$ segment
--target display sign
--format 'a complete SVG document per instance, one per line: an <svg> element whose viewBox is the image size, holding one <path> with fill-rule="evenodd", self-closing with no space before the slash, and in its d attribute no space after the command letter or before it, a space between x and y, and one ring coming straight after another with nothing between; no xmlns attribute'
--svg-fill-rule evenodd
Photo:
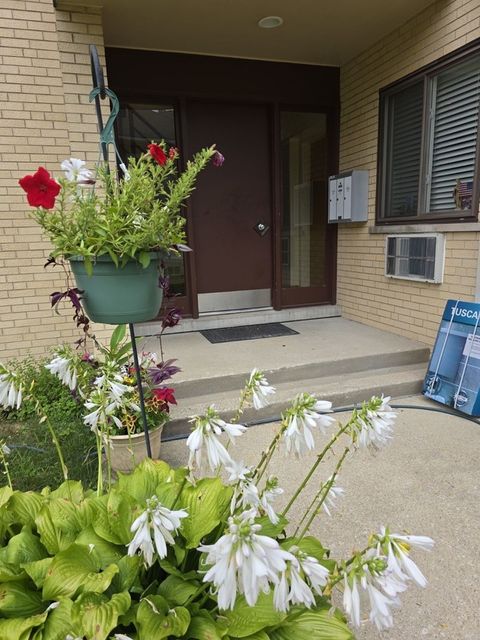
<svg viewBox="0 0 480 640"><path fill-rule="evenodd" d="M455 300L449 300L446 305L424 383L423 393L427 397L452 407L464 413L474 416L480 416L480 304Z"/></svg>

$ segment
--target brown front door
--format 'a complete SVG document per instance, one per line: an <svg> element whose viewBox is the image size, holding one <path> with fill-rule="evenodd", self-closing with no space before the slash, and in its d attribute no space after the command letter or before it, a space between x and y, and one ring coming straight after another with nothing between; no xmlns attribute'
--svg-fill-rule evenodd
<svg viewBox="0 0 480 640"><path fill-rule="evenodd" d="M187 136L190 155L202 147L215 143L226 159L221 168L210 166L199 176L196 189L191 199L191 208L195 270L199 312L206 312L270 306L273 274L272 261L271 148L269 115L267 106L193 101L187 104L186 116Z"/></svg>

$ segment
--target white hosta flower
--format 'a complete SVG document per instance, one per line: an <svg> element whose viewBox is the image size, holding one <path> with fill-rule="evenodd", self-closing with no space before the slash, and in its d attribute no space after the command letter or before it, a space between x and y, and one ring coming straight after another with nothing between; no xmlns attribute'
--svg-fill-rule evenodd
<svg viewBox="0 0 480 640"><path fill-rule="evenodd" d="M358 442L362 447L373 446L380 446L385 445L392 436L393 428L397 415L389 405L390 397L382 397L372 397L371 400L362 407L361 415L358 416L355 426L357 431Z"/></svg>
<svg viewBox="0 0 480 640"><path fill-rule="evenodd" d="M278 486L278 478L271 477L267 482L265 489L261 495L260 500L260 506L263 510L272 524L276 525L280 520L273 507L273 503L277 497L283 494L284 490Z"/></svg>
<svg viewBox="0 0 480 640"><path fill-rule="evenodd" d="M344 577L344 584L343 605L345 612L350 620L351 624L356 628L360 627L360 597L357 580L355 573L350 573L349 575L345 574Z"/></svg>
<svg viewBox="0 0 480 640"><path fill-rule="evenodd" d="M207 554L205 564L210 566L203 579L204 582L212 582L216 590L219 610L233 609L238 592L244 595L248 604L253 607L256 603L260 592L268 592L271 584L276 585L280 580L282 572L286 570L286 561L293 558L292 554L282 550L275 539L260 534L261 526L254 523L255 511L248 511L238 516L230 517L228 521L228 531L215 544L199 546L198 550Z"/></svg>
<svg viewBox="0 0 480 640"><path fill-rule="evenodd" d="M93 173L87 169L85 161L75 158L69 158L61 162L61 168L64 172L67 179L72 182L92 184L93 179Z"/></svg>
<svg viewBox="0 0 480 640"><path fill-rule="evenodd" d="M216 471L221 465L226 466L230 465L233 461L225 447L218 438L222 433L226 433L232 443L236 437L241 435L247 429L242 425L227 423L220 418L217 411L211 405L204 416L195 416L189 421L195 423L195 427L189 436L186 443L190 451L188 467L193 468L194 461L199 468L202 462L203 452L205 450L209 467L212 471Z"/></svg>
<svg viewBox="0 0 480 640"><path fill-rule="evenodd" d="M247 388L250 394L254 408L257 410L264 408L269 405L269 397L275 394L275 388L269 384L262 371L254 368L251 373L247 384Z"/></svg>
<svg viewBox="0 0 480 640"><path fill-rule="evenodd" d="M299 457L309 450L313 450L315 446L315 442L313 434L311 430L317 428L324 434L326 428L335 422L334 418L323 414L331 411L332 406L331 402L318 400L313 396L307 393L301 393L295 398L291 408L288 411L287 426L283 434L283 439L286 445L287 454L293 452Z"/></svg>
<svg viewBox="0 0 480 640"><path fill-rule="evenodd" d="M70 359L57 353L55 357L44 367L54 375L60 379L60 381L72 391L77 387L77 373L74 365Z"/></svg>
<svg viewBox="0 0 480 640"><path fill-rule="evenodd" d="M167 543L171 545L175 543L173 536L181 526L181 519L187 517L188 513L184 510L179 510L173 511L161 505L157 497L153 496L152 498L147 500L147 508L133 523L131 527L131 532L135 534L128 547L128 555L133 556L139 551L143 556L145 563L149 568L153 563L155 549L160 559L167 555Z"/></svg>
<svg viewBox="0 0 480 640"><path fill-rule="evenodd" d="M393 627L393 617L390 608L400 606L400 601L396 598L389 598L376 588L371 582L367 581L365 587L367 592L371 609L369 617L370 621L374 623L379 631Z"/></svg>
<svg viewBox="0 0 480 640"><path fill-rule="evenodd" d="M290 605L302 604L308 608L315 605L315 593L322 596L322 588L326 586L328 579L329 571L319 563L317 559L304 553L297 547L293 545L289 550L293 557L291 560L287 561L287 569L282 575L279 583L275 586L274 595L274 605L277 610L285 612L289 609Z"/></svg>
<svg viewBox="0 0 480 640"><path fill-rule="evenodd" d="M23 385L15 372L6 370L0 363L0 406L6 409L11 408L19 409L22 403L23 391Z"/></svg>
<svg viewBox="0 0 480 640"><path fill-rule="evenodd" d="M342 497L344 493L344 489L335 485L338 479L338 475L331 485L325 498L322 504L322 508L328 516L331 516L331 509L336 507L335 499ZM332 481L331 476L322 487L326 488Z"/></svg>
<svg viewBox="0 0 480 640"><path fill-rule="evenodd" d="M379 545L387 557L388 568L396 577L400 581L410 578L419 586L423 588L427 586L427 580L416 564L409 556L411 547L415 547L429 551L434 547L434 541L430 537L424 536L403 535L397 534L389 534L383 527L380 534L382 541Z"/></svg>

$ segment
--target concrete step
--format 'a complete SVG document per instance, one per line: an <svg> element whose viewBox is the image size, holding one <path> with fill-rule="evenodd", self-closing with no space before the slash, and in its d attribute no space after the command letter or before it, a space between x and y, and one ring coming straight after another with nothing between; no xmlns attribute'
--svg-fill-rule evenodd
<svg viewBox="0 0 480 640"><path fill-rule="evenodd" d="M419 352L410 354L416 361L408 363L402 362L407 356L403 354L389 354L391 361L393 356L397 357L387 367L365 368L369 360L364 360L363 364L350 358L350 367L364 367L360 369L345 368L347 363L336 362L337 369L325 368L320 375L313 375L313 368L304 370L305 376L295 375L291 368L287 371L279 370L267 374L268 381L276 386L276 393L271 404L263 410L258 411L248 408L242 416L242 423L277 417L289 405L296 394L304 390L315 395L319 398L331 401L334 407L350 405L368 399L373 395L385 394L396 398L417 393L421 390L427 364L428 348L423 351L423 361ZM172 410L172 419L164 429L163 439L187 436L191 427L187 419L193 415L202 414L209 405L214 404L224 419L234 416L245 375L234 391L229 385L222 388L220 378L215 381L202 381L202 387L197 389L197 393L186 394L186 390L193 391L192 383L181 383L175 390L180 404Z"/></svg>

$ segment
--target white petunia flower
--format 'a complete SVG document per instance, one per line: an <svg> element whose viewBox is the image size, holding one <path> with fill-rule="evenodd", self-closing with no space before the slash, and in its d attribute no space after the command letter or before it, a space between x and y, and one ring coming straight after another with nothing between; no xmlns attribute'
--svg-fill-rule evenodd
<svg viewBox="0 0 480 640"><path fill-rule="evenodd" d="M247 384L247 388L251 395L252 402L255 409L258 410L266 407L269 403L269 396L274 395L275 393L275 388L269 384L262 371L254 368L251 373Z"/></svg>
<svg viewBox="0 0 480 640"><path fill-rule="evenodd" d="M209 467L212 471L216 471L221 465L226 466L231 465L232 460L227 450L218 438L222 433L226 433L232 443L234 439L239 436L247 429L242 425L227 423L220 418L217 411L211 405L204 416L195 416L189 421L195 423L195 427L189 436L186 443L190 451L188 466L192 468L195 461L198 468L201 466L203 450L205 450Z"/></svg>
<svg viewBox="0 0 480 640"><path fill-rule="evenodd" d="M48 370L54 375L60 379L60 381L72 391L77 387L77 373L72 361L68 358L57 354L45 367Z"/></svg>
<svg viewBox="0 0 480 640"><path fill-rule="evenodd" d="M331 516L331 512L330 510L336 507L335 500L343 496L344 492L343 488L336 486L336 482L338 479L338 475L334 481L331 485L325 498L323 501L322 506L323 509L328 516ZM331 477L324 483L323 487L326 487L331 481Z"/></svg>
<svg viewBox="0 0 480 640"><path fill-rule="evenodd" d="M228 531L215 544L199 546L198 550L206 554L205 564L210 566L203 579L204 582L212 582L216 590L219 610L233 609L238 592L244 595L248 605L252 606L256 604L260 592L268 593L271 584L275 585L280 581L282 572L286 570L286 561L293 558L292 554L282 550L275 539L259 534L261 526L254 523L255 511L248 511L238 516L230 517L228 521Z"/></svg>
<svg viewBox="0 0 480 640"><path fill-rule="evenodd" d="M319 401L313 396L307 393L301 393L294 400L292 407L289 411L287 426L283 434L283 439L286 445L287 454L293 452L298 456L303 455L306 451L315 449L315 441L311 429L319 428L322 433L325 434L325 429L335 422L334 418L322 414L331 411L332 404L327 401Z"/></svg>
<svg viewBox="0 0 480 640"><path fill-rule="evenodd" d="M6 409L11 408L19 409L22 403L23 391L23 386L16 373L5 369L0 363L0 405Z"/></svg>
<svg viewBox="0 0 480 640"><path fill-rule="evenodd" d="M64 172L67 179L72 182L92 184L93 179L93 173L87 169L85 161L75 158L69 158L61 162L61 168Z"/></svg>
<svg viewBox="0 0 480 640"><path fill-rule="evenodd" d="M161 505L157 497L153 496L152 498L147 500L147 508L133 523L131 527L131 532L135 534L128 547L128 555L133 556L139 551L148 567L152 566L155 550L161 559L167 555L167 543L174 546L175 542L173 536L181 526L181 519L187 517L188 513L184 510L173 511Z"/></svg>

